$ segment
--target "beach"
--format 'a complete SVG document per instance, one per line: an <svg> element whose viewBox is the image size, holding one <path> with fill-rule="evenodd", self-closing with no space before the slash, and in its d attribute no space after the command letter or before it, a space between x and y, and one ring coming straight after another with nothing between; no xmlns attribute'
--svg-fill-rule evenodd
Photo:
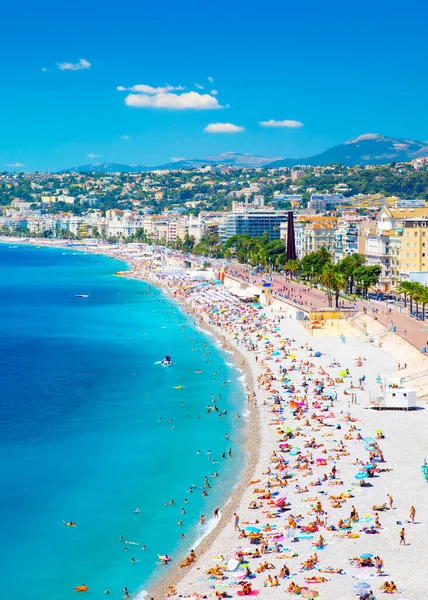
<svg viewBox="0 0 428 600"><path fill-rule="evenodd" d="M276 422L276 401L283 411L284 400L275 382L275 391L260 384L256 393L260 438L257 460L253 461L219 526L199 551L195 564L174 572L158 587L150 591L150 597L157 598L165 594L192 597L236 596L247 580L251 585L251 595L276 598L295 589L307 597L329 597L356 598L372 593L376 596L390 591L408 599L419 598L426 586L420 576L424 569L426 550L425 525L428 517L424 502L425 483L420 468L428 451L428 446L424 432L428 423L425 410L380 412L367 409L369 392L379 388L379 380L397 375L397 360L381 348L369 344L357 333L343 343L338 336L314 339L294 320L294 311L277 303L263 327L268 346L265 361L257 360L253 346L260 333L249 318L249 330L241 326L242 335L237 334L233 320L217 324L223 333L226 329L240 349L255 379L263 378L266 368L276 382L281 381L278 368L291 359L301 364L289 374L296 394L302 377L312 379L309 375L321 374L321 382L328 378L335 400L315 394L305 405L304 413L297 419L289 407ZM298 448L297 457L289 462L302 473L291 472L290 483L279 485L286 498L284 514L269 510L276 503L270 491L278 485L278 473L274 474L280 442L284 444L284 430L275 428L283 423L291 426L299 444L290 443L291 449ZM250 539L235 531L232 511L239 515L240 523L259 529L275 524L267 535L268 551L260 558L246 558L255 551ZM362 487L356 477L371 460L375 460L376 469L367 486ZM227 572L229 558L236 558L252 572L244 578L245 570ZM279 358L273 359L273 349L278 340L287 340L290 352L280 345ZM401 340L395 341L403 365L408 350ZM317 407L320 416L306 417L305 426L299 424L312 405ZM409 523L411 507L418 504L416 524ZM285 565L291 574L271 585ZM399 536L402 526L409 537L401 547ZM257 574L259 565L267 562L272 567ZM322 516L317 523L317 504L320 500ZM349 368L349 375L342 379L340 373ZM417 368L423 368L424 357L420 357ZM261 503L257 509L249 508L252 502ZM314 360L314 345L321 355ZM304 448L304 467L299 466ZM294 527L288 527L290 513ZM360 386L358 380L362 375L365 382ZM381 565L379 576L374 564ZM359 518L348 520L354 512ZM316 555L317 559L313 565L310 559ZM386 581L385 592L379 589ZM332 468L338 469L333 479ZM392 509L388 495L393 498ZM371 555L367 560L359 557Z"/></svg>
<svg viewBox="0 0 428 600"><path fill-rule="evenodd" d="M388 378L418 373L425 368L425 356L413 356L403 340L391 333L383 348L372 345L357 331L343 341L336 335L313 338L295 319L295 309L282 302L258 308L241 302L233 294L233 283L226 281L226 287L193 283L185 272L168 270L167 266L115 251L112 255L126 259L132 269L123 276L143 279L160 286L215 335L223 347L235 351L235 360L245 373L248 398L248 423L246 433L247 466L227 505L222 507L218 525L195 549L195 555L174 556L168 565L159 569L159 581L148 590L148 598L180 597L205 598L259 595L271 599L296 596L351 599L381 597L384 593L408 600L423 598L426 587L424 575L428 546L426 536L428 509L424 501L427 487L420 469L428 451L426 402L420 402L418 411L376 411L367 408L370 392L378 392ZM397 371L399 362L407 368ZM367 319L368 333L373 323Z"/></svg>

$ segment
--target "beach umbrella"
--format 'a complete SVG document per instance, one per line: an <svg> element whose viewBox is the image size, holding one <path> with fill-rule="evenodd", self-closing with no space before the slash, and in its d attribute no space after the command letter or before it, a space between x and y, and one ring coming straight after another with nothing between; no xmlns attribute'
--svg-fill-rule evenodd
<svg viewBox="0 0 428 600"><path fill-rule="evenodd" d="M357 591L358 590L364 591L371 588L371 585L365 582L360 582L354 585L354 589Z"/></svg>
<svg viewBox="0 0 428 600"><path fill-rule="evenodd" d="M360 473L362 472L355 474L355 479L360 480L364 479L368 477L368 474L366 473Z"/></svg>
<svg viewBox="0 0 428 600"><path fill-rule="evenodd" d="M284 496L277 498L275 502L275 505L278 506L282 504L286 501L286 497Z"/></svg>
<svg viewBox="0 0 428 600"><path fill-rule="evenodd" d="M361 555L360 554L360 558L364 559L368 559L373 557L373 554L369 553L365 553Z"/></svg>
<svg viewBox="0 0 428 600"><path fill-rule="evenodd" d="M342 376L346 376L347 374L345 370L341 370L343 371L340 371L340 375Z"/></svg>
<svg viewBox="0 0 428 600"><path fill-rule="evenodd" d="M368 465L364 465L363 467L365 470L369 470L375 468L376 465L372 464L366 464Z"/></svg>
<svg viewBox="0 0 428 600"><path fill-rule="evenodd" d="M249 526L245 528L245 531L247 531L251 533L260 533L260 529L257 528L252 526Z"/></svg>
<svg viewBox="0 0 428 600"><path fill-rule="evenodd" d="M317 357L321 357L321 352L317 351L314 356Z"/></svg>

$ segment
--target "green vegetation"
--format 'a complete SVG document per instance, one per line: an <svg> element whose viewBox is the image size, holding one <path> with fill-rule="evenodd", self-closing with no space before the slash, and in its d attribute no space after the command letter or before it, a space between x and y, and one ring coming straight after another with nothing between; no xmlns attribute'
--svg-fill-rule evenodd
<svg viewBox="0 0 428 600"><path fill-rule="evenodd" d="M428 287L418 282L402 281L396 289L397 294L403 295L405 307L407 307L407 303L410 302L410 313L413 314L413 302L415 305L415 309L416 315L419 315L419 305L422 304L422 320L425 320L425 307L428 302Z"/></svg>

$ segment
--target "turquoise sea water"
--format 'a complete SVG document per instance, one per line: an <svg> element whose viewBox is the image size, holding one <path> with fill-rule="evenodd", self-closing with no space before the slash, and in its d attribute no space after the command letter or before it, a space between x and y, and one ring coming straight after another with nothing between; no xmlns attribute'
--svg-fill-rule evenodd
<svg viewBox="0 0 428 600"><path fill-rule="evenodd" d="M87 598L101 598L108 587L111 599L122 598L125 585L135 595L151 580L164 574L168 567L156 566L157 554L169 553L175 559L207 531L213 509L226 501L243 463L241 421L234 416L244 410L244 393L237 371L209 337L194 328L191 319L157 289L144 283L115 277L113 272L124 269L124 264L105 257L58 250L0 246L0 532L0 573L2 589L15 598L64 600L75 597L74 586L88 584ZM224 418L205 412L213 394L220 395L219 408L229 410ZM218 470L219 478L209 477L212 487L207 498L202 498L203 479ZM170 368L154 364L170 352L175 363ZM221 459L221 453L232 447L234 458ZM207 514L207 526L198 525L199 515ZM62 520L76 522L77 528L65 527ZM91 294L87 299L76 298L75 294ZM220 463L213 464L208 453ZM173 498L176 504L164 506ZM190 485L198 486L190 494Z"/></svg>

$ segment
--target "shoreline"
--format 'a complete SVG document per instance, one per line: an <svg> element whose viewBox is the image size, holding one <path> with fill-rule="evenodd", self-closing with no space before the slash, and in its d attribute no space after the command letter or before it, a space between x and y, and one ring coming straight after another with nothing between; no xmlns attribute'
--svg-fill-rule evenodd
<svg viewBox="0 0 428 600"><path fill-rule="evenodd" d="M195 319L194 326L210 333L219 344L222 351L228 351L232 353L231 359L236 369L241 370L245 380L241 382L245 393L257 394L251 367L247 359L233 342L232 338L216 327L207 322L205 315L197 315L190 305L182 298L177 297L169 288L160 281L150 277L144 277L135 271L135 266L130 257L119 257L111 251L88 247L76 247L70 248L64 244L35 239L31 241L16 241L12 242L20 245L71 250L99 255L125 262L130 270L113 273L115 276L144 282L154 286L161 290L168 298L174 302L188 315ZM248 416L242 429L245 458L237 484L231 490L231 494L224 506L220 508L221 518L214 528L205 535L196 546L198 550L198 556L204 555L230 522L234 513L239 505L255 470L259 459L261 436L259 426L259 416L257 408L253 402L247 402ZM143 596L157 600L164 597L169 586L178 584L187 575L188 571L180 569L179 562L183 557L177 557L177 564L168 572L160 576L158 582L153 583L137 592L135 597L139 598ZM150 582L156 577L155 573L149 578Z"/></svg>
<svg viewBox="0 0 428 600"><path fill-rule="evenodd" d="M220 509L221 517L216 526L201 539L197 546L199 559L206 554L210 547L218 538L230 522L240 504L255 471L260 457L261 442L260 419L257 407L253 402L247 402L248 415L243 430L244 442L245 462L238 482L232 490L229 498L224 506ZM172 294L168 287L160 282L139 276L133 270L116 273L116 275L122 277L146 282L157 287L184 310L187 314L195 318L194 326L200 328L209 333L218 341L222 350L232 352L232 359L235 364L235 368L240 369L245 379L242 383L244 390L251 394L255 393L257 398L257 392L251 367L247 359L228 335L206 321L205 315L201 316L196 315L190 304ZM155 600L164 598L170 585L177 586L189 572L181 569L178 562L182 557L178 557L176 564L171 570L160 577L158 582L150 585L137 594L137 598L143 596Z"/></svg>
<svg viewBox="0 0 428 600"><path fill-rule="evenodd" d="M353 328L342 341L337 335L311 336L292 316L293 311L277 301L259 312L227 298L220 288L196 286L190 280L159 265L157 270L149 260L142 261L117 251L112 253L92 252L122 260L132 267L121 276L143 281L159 287L196 321L195 326L206 330L220 342L249 377L245 383L257 388L257 407L250 401L245 440L247 460L239 481L225 505L220 521L199 543L196 562L183 569L175 566L163 576L149 578L150 585L131 597L158 600L168 597L205 598L235 597L236 590L243 584L267 600L278 600L298 589L312 590L306 584L320 584L322 597L354 599L359 580L369 577L374 593L388 580L397 582L398 591L411 600L422 597L425 590L421 578L427 549L424 530L428 522L428 507L425 502L426 488L420 465L428 453L426 430L428 423L427 403L420 397L417 411L367 411L371 393L382 388L382 378L400 377L399 360L406 376L425 368L426 356L413 361L411 345L392 333L387 336L384 350L369 343ZM256 557L246 534L234 525L233 512L239 513L241 525L256 524L268 549ZM361 552L380 556L385 567L378 580L375 572L366 569L361 572L359 563ZM250 578L238 568L228 570L229 557L250 564ZM359 475L373 461L376 470L368 484L362 487ZM266 557L274 571L276 582L272 585L261 567ZM403 525L410 539L403 548L399 542L399 531ZM285 493L286 504L279 510L273 496ZM418 518L414 523L406 516L415 505ZM377 331L375 323L369 321L370 333ZM317 531L319 536L322 542L311 541ZM257 436L252 440L250 422ZM353 520L353 511L362 516ZM266 489L252 488L258 483ZM239 589L238 596L249 594ZM337 466L337 476L330 469ZM289 574L281 574L289 566Z"/></svg>

